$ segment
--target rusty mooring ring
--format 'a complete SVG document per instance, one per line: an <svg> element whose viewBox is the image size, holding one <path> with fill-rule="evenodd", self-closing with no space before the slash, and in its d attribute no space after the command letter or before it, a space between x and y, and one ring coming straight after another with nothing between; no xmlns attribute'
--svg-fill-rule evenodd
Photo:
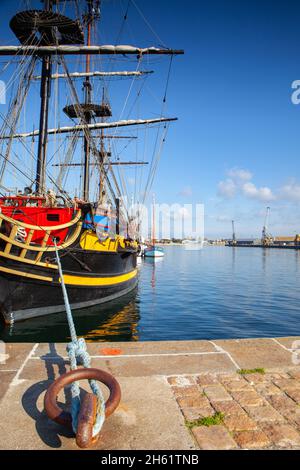
<svg viewBox="0 0 300 470"><path fill-rule="evenodd" d="M81 368L66 373L62 375L51 384L46 393L44 399L44 407L49 418L61 425L72 426L72 418L70 413L63 410L57 405L57 397L61 389L73 382L78 380L89 379L94 379L99 381L108 387L110 395L105 404L105 416L107 417L112 414L119 404L121 397L121 391L120 386L116 379L110 374L102 370L94 368Z"/></svg>

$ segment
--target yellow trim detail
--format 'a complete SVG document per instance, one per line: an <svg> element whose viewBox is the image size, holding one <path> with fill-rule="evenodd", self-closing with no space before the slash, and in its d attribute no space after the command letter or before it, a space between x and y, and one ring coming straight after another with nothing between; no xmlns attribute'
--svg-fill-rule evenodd
<svg viewBox="0 0 300 470"><path fill-rule="evenodd" d="M7 254L2 251L0 251L0 257L4 257L15 261L19 261L19 262L42 267L49 268L57 270L57 265L52 264L44 262L37 262L34 260L23 258L20 256L13 255L11 254Z"/></svg>
<svg viewBox="0 0 300 470"><path fill-rule="evenodd" d="M0 271L10 274L12 274L28 278L36 279L41 280L53 282L53 278L49 277L36 275L29 273L27 273L20 271L8 268L6 268L2 266L0 266Z"/></svg>
<svg viewBox="0 0 300 470"><path fill-rule="evenodd" d="M124 248L128 247L129 248L137 249L138 247L137 242L132 242L125 240L125 238L120 236L116 236L114 240L109 237L102 241L100 241L96 233L91 230L87 230L83 232L83 233L80 239L80 245L82 249L96 251L102 251L117 252L118 246Z"/></svg>
<svg viewBox="0 0 300 470"><path fill-rule="evenodd" d="M48 246L43 247L40 245L27 245L26 242L24 243L19 242L1 233L0 234L0 239L4 240L6 242L14 245L18 247L23 249L24 248L28 249L29 251L48 252L54 252L56 248L54 247L56 246ZM65 241L60 245L56 249L61 250L70 245L77 239L81 231L82 223L83 222L78 222L73 234Z"/></svg>
<svg viewBox="0 0 300 470"><path fill-rule="evenodd" d="M90 286L101 286L118 284L129 280L133 278L137 275L137 268L129 273L117 276L111 277L89 277L70 275L67 274L63 276L65 284L73 285Z"/></svg>

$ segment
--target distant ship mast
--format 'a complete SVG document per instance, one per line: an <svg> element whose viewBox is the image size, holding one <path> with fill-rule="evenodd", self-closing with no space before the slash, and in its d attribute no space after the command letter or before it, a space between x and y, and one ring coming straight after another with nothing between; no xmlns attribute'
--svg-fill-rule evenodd
<svg viewBox="0 0 300 470"><path fill-rule="evenodd" d="M87 2L88 10L85 19L87 27L87 47L91 46L91 28L95 21L100 18L100 2L98 1L88 0ZM84 137L84 167L83 190L83 199L87 201L89 200L89 181L90 147L89 140L87 134ZM86 74L85 80L83 85L85 90L85 101L86 109L91 108L91 99L92 85L90 79L90 56L91 55L87 54L86 59ZM89 124L91 123L91 112L86 112L85 115L86 123Z"/></svg>
<svg viewBox="0 0 300 470"><path fill-rule="evenodd" d="M37 196L45 193L45 172L46 158L47 144L48 114L50 93L51 81L51 55L45 55L42 59L42 69L40 91L41 102L40 113L38 148L37 158L36 177L36 184L35 188ZM44 0L44 10L52 12L52 0Z"/></svg>

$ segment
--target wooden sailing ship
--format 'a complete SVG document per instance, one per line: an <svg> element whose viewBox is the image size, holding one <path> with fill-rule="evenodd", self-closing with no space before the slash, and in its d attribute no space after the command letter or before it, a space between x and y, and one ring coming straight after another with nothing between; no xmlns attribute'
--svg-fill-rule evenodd
<svg viewBox="0 0 300 470"><path fill-rule="evenodd" d="M112 111L103 93L100 100L93 95L93 78L99 76L131 76L147 73L138 71L100 72L91 66L91 56L100 60L109 55L129 57L135 55L141 59L145 56L160 54L179 54L183 51L149 47L92 45L91 34L93 27L100 17L100 0L86 0L84 14L72 19L60 13L60 0L45 0L43 9L18 12L10 21L10 27L20 44L16 46L0 46L0 56L11 56L22 65L17 70L19 81L16 96L11 102L0 132L2 166L0 171L1 183L0 212L0 310L5 322L9 323L63 311L64 307L59 275L55 257L55 249L59 251L70 302L72 309L82 308L114 299L127 293L137 285L136 257L139 247L137 238L120 232L126 214L120 206L121 192L113 172L113 166L127 163L110 161L111 153L105 146L105 138L119 138L115 135L106 135L107 130L131 126L156 124L174 120L170 118L143 119L111 121ZM69 194L62 185L53 180L49 172L48 139L52 136L66 137L68 144L64 161L55 165L62 169L79 166L81 170L81 195ZM49 115L55 112L48 107L52 84L58 81L67 82L73 102L64 107L63 112L72 121L72 125L49 128ZM27 141L37 139L32 158L35 162L35 176L24 190L17 189L13 191L3 184L3 179L10 164L26 176L26 161L20 162L23 147L28 149ZM40 82L40 94L39 109L34 109L33 114L39 114L39 125L37 129L18 132L20 114L32 82ZM70 71L66 58L76 56L85 59L83 71ZM81 162L72 163L70 156L74 156L76 144L80 138L83 143L83 157ZM74 79L82 79L84 99L80 101ZM17 155L19 164L13 163L12 154ZM91 198L92 189L97 191L96 199ZM41 66L41 75L35 75L36 68ZM54 64L63 70L55 73ZM91 188L92 175L96 188Z"/></svg>

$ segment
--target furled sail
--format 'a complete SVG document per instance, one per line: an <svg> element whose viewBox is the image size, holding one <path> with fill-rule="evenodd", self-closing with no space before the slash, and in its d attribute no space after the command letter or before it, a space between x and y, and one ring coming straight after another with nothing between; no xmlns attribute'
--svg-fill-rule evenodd
<svg viewBox="0 0 300 470"><path fill-rule="evenodd" d="M125 45L119 45L115 46L111 45L76 46L60 45L58 46L0 46L0 55L62 55L85 54L91 55L94 54L104 54L108 55L121 54L135 54L139 56L150 54L175 55L184 53L184 50L164 49L154 47L140 48L135 46Z"/></svg>
<svg viewBox="0 0 300 470"><path fill-rule="evenodd" d="M175 121L178 118L156 118L154 119L124 120L113 122L103 122L87 124L81 124L73 126L66 126L47 130L48 135L51 134L58 134L78 131L102 129L123 127L124 126L142 125L153 124L163 122ZM24 133L13 134L13 135L0 136L0 140L4 139L13 138L22 138L34 136L39 135L39 130L35 130L30 132Z"/></svg>
<svg viewBox="0 0 300 470"><path fill-rule="evenodd" d="M60 73L53 74L51 75L51 79L60 79L60 78L64 79L69 77L73 78L90 77L100 76L101 77L108 77L119 76L123 77L140 76L153 73L153 71L123 71L109 72L96 71L92 72L72 72L67 75L67 74L63 73L59 74ZM31 78L33 79L31 80L40 80L42 76L35 76Z"/></svg>

